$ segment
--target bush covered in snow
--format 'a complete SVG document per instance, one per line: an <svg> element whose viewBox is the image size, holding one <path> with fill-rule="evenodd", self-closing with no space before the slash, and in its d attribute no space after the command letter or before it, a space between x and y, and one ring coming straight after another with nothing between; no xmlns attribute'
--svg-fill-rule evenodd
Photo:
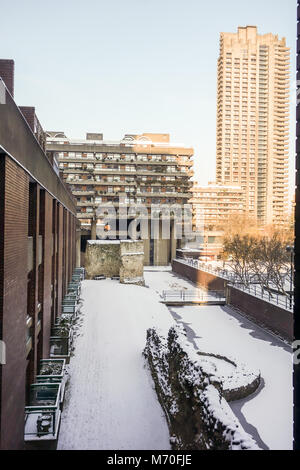
<svg viewBox="0 0 300 470"><path fill-rule="evenodd" d="M247 372L244 366L237 364L234 360L197 352L187 338L184 328L177 324L169 330L168 339L162 336L154 329L148 329L147 334L147 342L144 353L149 363L159 400L166 414L171 434L172 434L171 443L174 449L197 450L211 449L216 450L242 450L259 449L254 440L244 430L228 405L226 398L236 399L237 396L245 396L253 392L259 384L260 376L258 371ZM234 372L230 374L220 374L220 369L214 365L214 358L224 360L232 364Z"/></svg>

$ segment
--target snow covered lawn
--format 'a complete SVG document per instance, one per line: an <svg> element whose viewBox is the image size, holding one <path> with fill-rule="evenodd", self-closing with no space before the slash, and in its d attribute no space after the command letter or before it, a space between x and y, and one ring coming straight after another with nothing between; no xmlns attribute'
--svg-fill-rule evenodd
<svg viewBox="0 0 300 470"><path fill-rule="evenodd" d="M58 449L95 449L138 450L149 449L170 450L169 433L164 414L157 399L152 379L144 361L142 354L146 341L146 329L159 324L166 333L174 321L167 308L159 302L158 296L149 289L142 287L121 284L117 281L106 280L104 281L86 281L82 282L83 313L81 326L78 331L80 335L75 342L75 353L70 362L70 380L66 395L66 403L63 411L58 445Z"/></svg>

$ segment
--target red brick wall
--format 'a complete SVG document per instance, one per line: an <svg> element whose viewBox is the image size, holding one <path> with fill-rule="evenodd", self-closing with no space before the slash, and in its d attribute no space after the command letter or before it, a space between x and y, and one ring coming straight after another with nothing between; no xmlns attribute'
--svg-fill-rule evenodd
<svg viewBox="0 0 300 470"><path fill-rule="evenodd" d="M58 316L61 312L61 307L63 295L63 242L64 244L63 235L63 206L58 202L57 209L58 207L57 215L58 225L57 229L58 239L58 245L57 268L57 310Z"/></svg>
<svg viewBox="0 0 300 470"><path fill-rule="evenodd" d="M219 291L225 292L226 282L225 280L214 275L185 264L175 260L172 260L172 270L182 276L187 278L198 285L208 290Z"/></svg>
<svg viewBox="0 0 300 470"><path fill-rule="evenodd" d="M29 188L29 218L28 225L29 235L33 237L33 248L34 252L33 261L33 269L30 274L30 281L28 293L28 313L32 318L33 322L32 329L32 339L33 343L32 352L30 353L29 362L31 382L33 381L37 373L38 367L38 336L37 332L38 314L37 308L39 303L38 294L39 267L38 264L39 238L39 230L40 226L39 222L40 200L40 189L37 183L30 183Z"/></svg>
<svg viewBox="0 0 300 470"><path fill-rule="evenodd" d="M12 60L0 59L0 76L4 81L6 85L12 96L13 98L14 94L14 61Z"/></svg>
<svg viewBox="0 0 300 470"><path fill-rule="evenodd" d="M292 340L293 336L293 317L292 313L273 304L227 285L227 281L193 267L174 260L173 259L172 266L173 271L189 279L198 285L209 290L222 291L227 292L227 304L239 310L247 315L256 323L269 329L275 333L288 340Z"/></svg>
<svg viewBox="0 0 300 470"><path fill-rule="evenodd" d="M41 209L40 232L43 236L43 262L41 267L42 271L42 284L40 288L42 291L42 310L43 314L42 321L42 354L43 358L49 357L49 341L51 330L51 287L52 281L51 277L52 273L52 212L53 205L52 202L52 198L47 192L43 191L43 196L41 199Z"/></svg>
<svg viewBox="0 0 300 470"><path fill-rule="evenodd" d="M26 172L8 157L0 155L0 339L6 342L7 350L7 364L0 366L0 449L22 449L24 445L24 410L29 384L34 383L40 357L49 358L49 340L54 314L60 314L62 298L64 294L63 279L66 287L73 270L75 257L75 219L48 193L36 183L30 183ZM33 321L32 332L33 348L26 359L26 315L31 314ZM30 274L30 283L28 283L28 235L33 236L34 244L33 269ZM51 284L55 285L57 279L57 309L52 310L52 300L55 290L51 291ZM39 235L43 236L43 261L39 266ZM53 232L57 232L57 259L52 257L53 245ZM38 333L38 303L41 303L41 312L42 330ZM63 266L63 251L66 267ZM65 239L63 232L65 218Z"/></svg>
<svg viewBox="0 0 300 470"><path fill-rule="evenodd" d="M273 332L290 341L293 340L293 313L271 303L230 286L227 286L227 304L236 308L250 317L257 323L267 327Z"/></svg>
<svg viewBox="0 0 300 470"><path fill-rule="evenodd" d="M4 231L0 230L1 258L0 284L3 288L0 292L0 322L2 326L2 338L6 344L6 365L1 366L1 388L0 445L1 449L19 449L23 447L24 429L25 383L26 360L25 353L25 340L27 305L27 274L28 226L28 192L29 182L27 174L8 157L0 157L0 193L2 197L0 211L3 217L4 212Z"/></svg>

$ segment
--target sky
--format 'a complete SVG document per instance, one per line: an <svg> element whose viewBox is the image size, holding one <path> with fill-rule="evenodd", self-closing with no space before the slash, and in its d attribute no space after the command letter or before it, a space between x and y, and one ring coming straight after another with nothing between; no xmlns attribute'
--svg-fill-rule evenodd
<svg viewBox="0 0 300 470"><path fill-rule="evenodd" d="M84 138L86 132L103 132L105 140L120 140L125 133L140 133L147 132L170 133L172 141L194 147L195 178L202 185L215 179L216 131L216 79L220 32L236 32L238 26L257 25L259 34L272 33L287 38L287 45L291 47L291 144L290 149L291 189L293 184L295 126L296 14L296 0L217 0L213 1L195 0L25 0L0 0L0 57L15 59L15 100L20 105L34 105L40 121L45 130L65 131L66 135L72 138Z"/></svg>

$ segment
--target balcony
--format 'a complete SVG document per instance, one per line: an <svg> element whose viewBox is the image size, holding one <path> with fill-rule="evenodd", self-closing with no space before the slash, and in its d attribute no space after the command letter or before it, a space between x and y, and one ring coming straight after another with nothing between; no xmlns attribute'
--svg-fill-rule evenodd
<svg viewBox="0 0 300 470"><path fill-rule="evenodd" d="M30 386L30 393L29 406L25 406L25 427L24 436L25 442L31 441L56 440L58 435L61 413L60 409L64 398L64 389L61 383L37 383Z"/></svg>

